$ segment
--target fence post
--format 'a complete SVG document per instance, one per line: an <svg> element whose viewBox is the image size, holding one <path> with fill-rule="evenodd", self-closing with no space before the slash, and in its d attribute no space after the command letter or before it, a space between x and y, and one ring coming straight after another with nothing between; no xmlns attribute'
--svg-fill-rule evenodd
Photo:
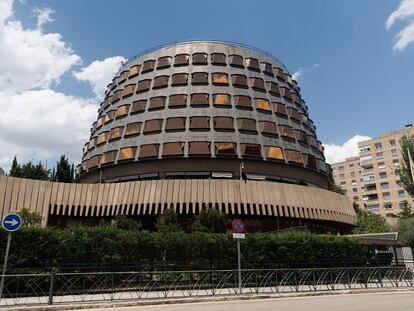
<svg viewBox="0 0 414 311"><path fill-rule="evenodd" d="M50 275L49 293L49 295L48 304L51 305L53 304L53 293L54 289L55 275L57 273L53 269Z"/></svg>

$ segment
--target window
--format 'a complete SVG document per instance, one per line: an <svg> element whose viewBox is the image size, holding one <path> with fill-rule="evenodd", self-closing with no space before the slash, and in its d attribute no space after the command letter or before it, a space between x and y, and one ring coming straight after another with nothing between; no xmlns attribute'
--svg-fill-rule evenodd
<svg viewBox="0 0 414 311"><path fill-rule="evenodd" d="M351 177L355 177L356 176L355 171L352 171L350 174Z"/></svg>
<svg viewBox="0 0 414 311"><path fill-rule="evenodd" d="M391 155L394 157L399 155L398 154L397 149L392 149L391 151Z"/></svg>
<svg viewBox="0 0 414 311"><path fill-rule="evenodd" d="M266 82L266 87L268 92L273 95L280 96L280 92L278 84L273 82Z"/></svg>
<svg viewBox="0 0 414 311"><path fill-rule="evenodd" d="M300 152L295 150L291 150L287 149L286 151L285 149L286 156L288 161L294 163L299 164L303 164L303 160Z"/></svg>
<svg viewBox="0 0 414 311"><path fill-rule="evenodd" d="M168 118L166 121L166 125L165 129L167 132L174 131L183 131L185 130L185 126L186 118L184 117L176 117L172 118Z"/></svg>
<svg viewBox="0 0 414 311"><path fill-rule="evenodd" d="M242 88L246 88L248 87L247 78L245 75L235 74L234 74L231 76L232 80L232 85L235 87Z"/></svg>
<svg viewBox="0 0 414 311"><path fill-rule="evenodd" d="M122 137L122 135L124 128L123 126L119 126L121 127L116 127L111 129L110 133L110 137L109 140L111 140L118 139Z"/></svg>
<svg viewBox="0 0 414 311"><path fill-rule="evenodd" d="M240 95L236 95L235 97L234 95L234 104L236 108L243 109L252 110L252 108L251 97L247 96Z"/></svg>
<svg viewBox="0 0 414 311"><path fill-rule="evenodd" d="M395 166L399 166L400 164L398 159L393 159L392 163L394 167Z"/></svg>
<svg viewBox="0 0 414 311"><path fill-rule="evenodd" d="M309 120L307 115L303 113L299 113L300 119L302 120L300 120L303 125L308 128L309 126Z"/></svg>
<svg viewBox="0 0 414 311"><path fill-rule="evenodd" d="M260 73L260 69L258 60L255 58L246 58L245 60L245 64L247 68L254 71L259 71Z"/></svg>
<svg viewBox="0 0 414 311"><path fill-rule="evenodd" d="M243 61L243 57L239 55L230 55L229 58L230 65L234 67L239 67L243 68L244 66Z"/></svg>
<svg viewBox="0 0 414 311"><path fill-rule="evenodd" d="M339 177L341 179L345 179L345 174L340 174Z"/></svg>
<svg viewBox="0 0 414 311"><path fill-rule="evenodd" d="M228 78L228 74L224 73L213 73L212 76L212 81L213 85L228 85L229 83Z"/></svg>
<svg viewBox="0 0 414 311"><path fill-rule="evenodd" d="M109 151L104 153L103 152L101 159L101 164L105 164L114 162L116 158L117 152L118 151Z"/></svg>
<svg viewBox="0 0 414 311"><path fill-rule="evenodd" d="M295 137L294 132L292 127L283 125L278 125L278 129L281 136L285 138L292 139L290 140L295 140Z"/></svg>
<svg viewBox="0 0 414 311"><path fill-rule="evenodd" d="M95 167L96 167L100 164L101 160L101 155L97 155L92 157L88 160L87 160L88 162L87 167L88 165L88 169Z"/></svg>
<svg viewBox="0 0 414 311"><path fill-rule="evenodd" d="M396 141L393 139L391 140L389 140L389 144L392 146L395 146L396 145Z"/></svg>
<svg viewBox="0 0 414 311"><path fill-rule="evenodd" d="M233 118L229 117L215 117L214 120L214 129L217 131L234 131L234 127Z"/></svg>
<svg viewBox="0 0 414 311"><path fill-rule="evenodd" d="M226 65L226 58L225 54L219 53L215 53L211 54L211 63L214 65Z"/></svg>
<svg viewBox="0 0 414 311"><path fill-rule="evenodd" d="M352 191L355 195L357 192L357 188L352 188Z"/></svg>
<svg viewBox="0 0 414 311"><path fill-rule="evenodd" d="M194 131L198 130L199 131L205 131L205 130L209 131L210 129L210 118L206 116L198 116L196 117L191 117L190 120L190 130Z"/></svg>
<svg viewBox="0 0 414 311"><path fill-rule="evenodd" d="M127 124L124 136L126 137L135 135L139 135L141 130L142 124L141 122L135 122L137 123L133 123Z"/></svg>
<svg viewBox="0 0 414 311"><path fill-rule="evenodd" d="M209 95L204 93L197 93L191 95L191 106L209 106Z"/></svg>
<svg viewBox="0 0 414 311"><path fill-rule="evenodd" d="M130 79L138 75L141 67L140 65L134 65L136 66L131 66L130 70L129 71L129 77Z"/></svg>
<svg viewBox="0 0 414 311"><path fill-rule="evenodd" d="M118 161L133 160L135 159L136 153L137 148L135 147L127 147L125 148L121 148L119 152Z"/></svg>
<svg viewBox="0 0 414 311"><path fill-rule="evenodd" d="M168 84L169 76L163 75L165 76L158 76L154 78L153 89L155 89L164 88L168 86Z"/></svg>
<svg viewBox="0 0 414 311"><path fill-rule="evenodd" d="M318 143L316 139L313 135L307 135L308 137L308 144L312 147L316 149L318 149Z"/></svg>
<svg viewBox="0 0 414 311"><path fill-rule="evenodd" d="M122 89L118 90L113 93L112 102L113 103L119 100L120 100L120 99L122 95Z"/></svg>
<svg viewBox="0 0 414 311"><path fill-rule="evenodd" d="M194 53L192 56L192 61L193 65L207 65L207 59L208 55L205 53Z"/></svg>
<svg viewBox="0 0 414 311"><path fill-rule="evenodd" d="M362 153L367 152L371 150L370 146L364 146L360 148L360 152Z"/></svg>
<svg viewBox="0 0 414 311"><path fill-rule="evenodd" d="M187 95L183 94L177 94L175 95L171 95L169 98L169 102L168 107L171 108L176 108L185 107L187 104Z"/></svg>
<svg viewBox="0 0 414 311"><path fill-rule="evenodd" d="M88 150L90 150L96 146L96 143L97 137L94 137L93 139L92 137L88 144Z"/></svg>
<svg viewBox="0 0 414 311"><path fill-rule="evenodd" d="M399 190L398 193L398 197L401 197L399 198L404 197L405 197L405 191L403 190Z"/></svg>
<svg viewBox="0 0 414 311"><path fill-rule="evenodd" d="M158 157L159 148L159 144L149 144L147 145L142 145L140 148L139 157L142 158L151 158Z"/></svg>
<svg viewBox="0 0 414 311"><path fill-rule="evenodd" d="M268 112L271 112L271 109L269 101L266 99L258 98L257 98L254 99L256 108L258 111Z"/></svg>
<svg viewBox="0 0 414 311"><path fill-rule="evenodd" d="M172 75L172 80L171 85L174 86L184 86L188 84L188 74L184 73L180 73Z"/></svg>
<svg viewBox="0 0 414 311"><path fill-rule="evenodd" d="M291 120L298 122L300 122L300 116L297 109L293 108L289 108L291 107L287 108L286 109L288 114Z"/></svg>
<svg viewBox="0 0 414 311"><path fill-rule="evenodd" d="M213 105L220 107L231 107L230 96L231 95L225 94L214 94L213 97Z"/></svg>
<svg viewBox="0 0 414 311"><path fill-rule="evenodd" d="M261 149L260 145L254 144L240 144L241 152L242 156L245 157L262 157L261 153Z"/></svg>
<svg viewBox="0 0 414 311"><path fill-rule="evenodd" d="M184 152L184 145L186 145L182 142L172 142L170 143L164 143L163 148L163 156L183 156Z"/></svg>
<svg viewBox="0 0 414 311"><path fill-rule="evenodd" d="M378 162L377 165L379 169L385 168L386 167L385 162Z"/></svg>
<svg viewBox="0 0 414 311"><path fill-rule="evenodd" d="M283 87L280 87L280 93L286 100L290 101L292 100L291 93L289 89L290 88L285 87L281 86Z"/></svg>
<svg viewBox="0 0 414 311"><path fill-rule="evenodd" d="M272 66L271 64L266 62L261 62L263 63L260 63L263 74L264 73L269 76L274 76Z"/></svg>
<svg viewBox="0 0 414 311"><path fill-rule="evenodd" d="M390 200L391 198L391 196L389 192L384 192L383 194L383 198L386 200Z"/></svg>
<svg viewBox="0 0 414 311"><path fill-rule="evenodd" d="M381 172L379 173L380 179L386 179L387 177L387 173L385 172Z"/></svg>
<svg viewBox="0 0 414 311"><path fill-rule="evenodd" d="M380 153L376 153L376 158L379 159L383 159L384 157L384 153L382 152L378 152Z"/></svg>
<svg viewBox="0 0 414 311"><path fill-rule="evenodd" d="M270 136L278 136L276 124L272 122L266 121L259 121L259 127L260 131L263 135Z"/></svg>
<svg viewBox="0 0 414 311"><path fill-rule="evenodd" d="M286 108L284 104L276 102L272 102L271 104L273 108L273 112L279 116L286 118L287 118L288 115L287 114Z"/></svg>
<svg viewBox="0 0 414 311"><path fill-rule="evenodd" d="M267 159L276 160L284 160L284 157L282 148L274 146L265 146L266 157Z"/></svg>
<svg viewBox="0 0 414 311"><path fill-rule="evenodd" d="M282 69L277 67L273 67L273 72L274 74L279 80L284 81L285 81L285 78L284 73Z"/></svg>
<svg viewBox="0 0 414 311"><path fill-rule="evenodd" d="M171 62L172 58L168 56L163 56L165 57L161 57L158 59L157 68L158 69L162 69L169 68L171 66Z"/></svg>
<svg viewBox="0 0 414 311"><path fill-rule="evenodd" d="M189 142L189 147L188 154L191 156L199 156L210 155L210 142Z"/></svg>
<svg viewBox="0 0 414 311"><path fill-rule="evenodd" d="M237 120L238 128L240 132L243 132L256 134L257 132L256 123L254 119L240 118L238 119Z"/></svg>
<svg viewBox="0 0 414 311"><path fill-rule="evenodd" d="M151 85L151 80L149 79L145 79L147 80L142 80L138 82L137 91L135 92L140 93L145 92L149 90Z"/></svg>
<svg viewBox="0 0 414 311"><path fill-rule="evenodd" d="M294 132L297 140L306 144L307 144L307 137L306 132L305 132L301 130L296 130L295 128Z"/></svg>
<svg viewBox="0 0 414 311"><path fill-rule="evenodd" d="M149 72L154 70L155 66L155 60L148 60L143 63L142 69L142 73L144 73Z"/></svg>
<svg viewBox="0 0 414 311"><path fill-rule="evenodd" d="M234 143L226 143L222 142L220 143L215 143L215 152L216 156L231 156L236 155L236 144Z"/></svg>
<svg viewBox="0 0 414 311"><path fill-rule="evenodd" d="M392 203L384 203L384 209L392 209Z"/></svg>
<svg viewBox="0 0 414 311"><path fill-rule="evenodd" d="M189 55L187 54L177 54L179 55L175 55L174 66L187 66L189 63Z"/></svg>
<svg viewBox="0 0 414 311"><path fill-rule="evenodd" d="M192 74L192 85L207 85L208 83L208 73L204 72L196 72Z"/></svg>
<svg viewBox="0 0 414 311"><path fill-rule="evenodd" d="M148 110L152 110L163 109L165 108L166 97L160 96L156 97L152 97L149 101L149 105Z"/></svg>
<svg viewBox="0 0 414 311"><path fill-rule="evenodd" d="M102 144L106 143L107 139L108 141L109 133L111 132L106 131L108 132L103 132L99 134L96 141L96 145L98 146Z"/></svg>
<svg viewBox="0 0 414 311"><path fill-rule="evenodd" d="M118 107L116 111L116 118L126 117L124 116L128 115L129 110L130 106L131 105L122 105Z"/></svg>
<svg viewBox="0 0 414 311"><path fill-rule="evenodd" d="M372 156L370 155L366 155L368 156L361 156L360 159L360 163L366 162L372 160Z"/></svg>
<svg viewBox="0 0 414 311"><path fill-rule="evenodd" d="M382 144L380 143L376 143L375 142L374 147L376 150L382 149Z"/></svg>
<svg viewBox="0 0 414 311"><path fill-rule="evenodd" d="M264 80L260 78L255 77L251 77L250 79L249 77L249 83L252 88L258 91L265 91L265 87Z"/></svg>
<svg viewBox="0 0 414 311"><path fill-rule="evenodd" d="M146 104L147 100L137 100L139 101L134 101L131 108L131 114L141 113L145 111Z"/></svg>
<svg viewBox="0 0 414 311"><path fill-rule="evenodd" d="M161 132L163 120L159 119L155 119L153 120L147 120L145 123L143 133L146 134L153 134Z"/></svg>
<svg viewBox="0 0 414 311"><path fill-rule="evenodd" d="M316 158L313 156L309 154L302 154L304 162L305 165L309 168L317 169L317 167Z"/></svg>
<svg viewBox="0 0 414 311"><path fill-rule="evenodd" d="M122 92L122 96L123 98L129 96L133 94L135 89L136 84L130 84L125 86Z"/></svg>

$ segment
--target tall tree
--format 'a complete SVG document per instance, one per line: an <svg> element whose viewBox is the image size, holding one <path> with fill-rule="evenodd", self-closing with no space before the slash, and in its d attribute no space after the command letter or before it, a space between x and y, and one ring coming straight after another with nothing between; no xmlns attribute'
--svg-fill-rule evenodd
<svg viewBox="0 0 414 311"><path fill-rule="evenodd" d="M399 176L405 190L412 196L414 196L414 185L412 173L409 152L412 160L414 157L414 139L404 135L400 141L400 146L403 159L403 162L400 167L395 171Z"/></svg>
<svg viewBox="0 0 414 311"><path fill-rule="evenodd" d="M74 163L72 163L70 171L71 178L71 182L74 182L75 178L75 168Z"/></svg>
<svg viewBox="0 0 414 311"><path fill-rule="evenodd" d="M9 174L10 176L17 177L21 177L22 172L21 171L21 166L18 164L16 156L14 156L11 168Z"/></svg>
<svg viewBox="0 0 414 311"><path fill-rule="evenodd" d="M72 183L71 170L69 163L69 162L65 155L62 155L57 163L56 168L56 181L61 182Z"/></svg>
<svg viewBox="0 0 414 311"><path fill-rule="evenodd" d="M397 214L400 219L404 219L409 218L413 216L413 213L411 205L408 203L409 202L405 200L401 202L401 212Z"/></svg>
<svg viewBox="0 0 414 311"><path fill-rule="evenodd" d="M220 211L214 208L203 208L200 212L195 218L192 226L192 230L201 232L220 233L226 233L226 220L224 214Z"/></svg>
<svg viewBox="0 0 414 311"><path fill-rule="evenodd" d="M385 218L379 215L373 213L369 211L361 210L361 208L357 213L356 226L353 231L355 234L370 233L376 233L389 232L391 228L390 227Z"/></svg>

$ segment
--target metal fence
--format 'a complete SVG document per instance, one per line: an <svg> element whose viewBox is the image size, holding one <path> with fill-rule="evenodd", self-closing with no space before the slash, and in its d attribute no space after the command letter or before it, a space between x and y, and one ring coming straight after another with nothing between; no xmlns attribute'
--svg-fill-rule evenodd
<svg viewBox="0 0 414 311"><path fill-rule="evenodd" d="M382 267L311 268L307 269L264 269L242 270L242 287L240 293L237 270L189 271L133 272L62 273L55 273L16 275L6 275L0 308L15 305L27 305L46 304L126 301L150 299L161 299L245 294L249 295L282 293L383 288L414 287L414 269L404 266L386 266Z"/></svg>

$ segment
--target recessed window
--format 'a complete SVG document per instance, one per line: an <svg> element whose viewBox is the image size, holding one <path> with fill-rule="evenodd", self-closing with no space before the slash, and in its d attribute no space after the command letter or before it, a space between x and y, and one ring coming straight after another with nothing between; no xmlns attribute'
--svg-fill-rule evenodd
<svg viewBox="0 0 414 311"><path fill-rule="evenodd" d="M207 85L208 83L208 73L204 72L196 72L192 74L192 85Z"/></svg>
<svg viewBox="0 0 414 311"><path fill-rule="evenodd" d="M230 65L236 67L244 68L243 57L239 55L230 55L229 58Z"/></svg>
<svg viewBox="0 0 414 311"><path fill-rule="evenodd" d="M246 88L248 87L247 78L245 75L235 74L234 74L231 76L232 80L232 85L235 87L242 88Z"/></svg>
<svg viewBox="0 0 414 311"><path fill-rule="evenodd" d="M294 108L289 107L287 108L286 109L289 116L293 121L300 122L301 118L298 112L299 111Z"/></svg>
<svg viewBox="0 0 414 311"><path fill-rule="evenodd" d="M188 154L191 156L210 156L210 142L189 142L189 147Z"/></svg>
<svg viewBox="0 0 414 311"><path fill-rule="evenodd" d="M122 93L123 90L121 89L119 90L118 90L113 93L112 100L112 104L121 99Z"/></svg>
<svg viewBox="0 0 414 311"><path fill-rule="evenodd" d="M198 116L196 117L191 117L190 120L190 130L195 131L209 131L210 129L210 118L206 116Z"/></svg>
<svg viewBox="0 0 414 311"><path fill-rule="evenodd" d="M304 163L307 167L315 169L317 169L317 165L315 157L309 154L301 154L303 155Z"/></svg>
<svg viewBox="0 0 414 311"><path fill-rule="evenodd" d="M94 137L93 139L92 137L88 144L88 150L90 150L96 146L96 143L97 137Z"/></svg>
<svg viewBox="0 0 414 311"><path fill-rule="evenodd" d="M189 63L189 55L187 54L177 54L179 55L175 55L174 64L174 66L187 66Z"/></svg>
<svg viewBox="0 0 414 311"><path fill-rule="evenodd" d="M116 127L111 129L110 134L109 140L111 140L118 139L122 137L122 135L124 128L123 126L119 126L121 127Z"/></svg>
<svg viewBox="0 0 414 311"><path fill-rule="evenodd" d="M149 101L149 105L148 110L152 110L163 109L165 108L166 97L162 96L157 96L159 97L152 97Z"/></svg>
<svg viewBox="0 0 414 311"><path fill-rule="evenodd" d="M278 136L276 124L272 122L266 121L259 121L259 127L260 131L263 135L270 136Z"/></svg>
<svg viewBox="0 0 414 311"><path fill-rule="evenodd" d="M172 142L170 143L165 143L163 146L163 156L183 156L184 152L184 145L186 145L182 142Z"/></svg>
<svg viewBox="0 0 414 311"><path fill-rule="evenodd" d="M89 159L88 168L90 168L97 167L101 162L101 155L98 155L94 156Z"/></svg>
<svg viewBox="0 0 414 311"><path fill-rule="evenodd" d="M161 119L155 119L153 120L147 120L145 123L143 133L146 134L151 134L160 133L162 130L162 126L163 120Z"/></svg>
<svg viewBox="0 0 414 311"><path fill-rule="evenodd" d="M155 66L155 60L148 60L143 63L142 69L142 73L144 73L149 72L154 70Z"/></svg>
<svg viewBox="0 0 414 311"><path fill-rule="evenodd" d="M109 133L111 132L103 132L99 134L97 138L96 143L97 146L102 144L106 143L107 139L108 141Z"/></svg>
<svg viewBox="0 0 414 311"><path fill-rule="evenodd" d="M259 65L261 65L261 68L262 72L269 76L273 77L274 75L273 71L272 66L271 64L266 62L263 62Z"/></svg>
<svg viewBox="0 0 414 311"><path fill-rule="evenodd" d="M123 90L122 95L123 98L129 96L133 94L135 89L136 84L128 84L130 85L126 85Z"/></svg>
<svg viewBox="0 0 414 311"><path fill-rule="evenodd" d="M286 118L287 118L288 115L286 109L285 105L281 103L276 102L272 102L271 104L273 108L273 112L279 116Z"/></svg>
<svg viewBox="0 0 414 311"><path fill-rule="evenodd" d="M240 132L244 132L246 133L253 134L257 133L256 123L254 119L242 118L238 118L237 120L238 128Z"/></svg>
<svg viewBox="0 0 414 311"><path fill-rule="evenodd" d="M252 110L252 106L251 97L242 95L237 95L233 97L234 99L234 104L236 108L243 109Z"/></svg>
<svg viewBox="0 0 414 311"><path fill-rule="evenodd" d="M215 152L216 156L232 156L236 155L236 144L234 143L227 143L221 142L223 143L215 143Z"/></svg>
<svg viewBox="0 0 414 311"><path fill-rule="evenodd" d="M274 67L273 70L274 75L280 80L283 81L285 81L285 78L284 73L282 69L277 67Z"/></svg>
<svg viewBox="0 0 414 311"><path fill-rule="evenodd" d="M151 86L151 81L150 79L146 79L138 82L137 91L135 92L140 93L145 92L149 90Z"/></svg>
<svg viewBox="0 0 414 311"><path fill-rule="evenodd" d="M109 151L102 154L101 160L101 164L105 164L114 162L116 158L117 152L116 150L112 151Z"/></svg>
<svg viewBox="0 0 414 311"><path fill-rule="evenodd" d="M187 95L185 94L175 94L177 95L171 95L169 98L168 108L176 108L185 107L187 104Z"/></svg>
<svg viewBox="0 0 414 311"><path fill-rule="evenodd" d="M265 91L265 87L264 80L260 78L255 77L251 77L250 79L249 77L249 83L252 88L259 91Z"/></svg>
<svg viewBox="0 0 414 311"><path fill-rule="evenodd" d="M135 122L137 123L133 123L127 124L125 131L125 132L124 136L126 137L130 136L139 135L141 130L142 124L141 122Z"/></svg>
<svg viewBox="0 0 414 311"><path fill-rule="evenodd" d="M301 164L303 164L303 160L300 152L299 151L286 149L285 151L287 160L292 163Z"/></svg>
<svg viewBox="0 0 414 311"><path fill-rule="evenodd" d="M129 77L130 79L138 75L141 67L140 65L134 65L136 66L131 66L130 70L129 71Z"/></svg>
<svg viewBox="0 0 414 311"><path fill-rule="evenodd" d="M243 157L262 157L261 153L261 149L260 145L254 144L240 144L241 152Z"/></svg>
<svg viewBox="0 0 414 311"><path fill-rule="evenodd" d="M212 76L212 83L215 85L227 85L229 84L228 79L228 75L225 73L213 73Z"/></svg>
<svg viewBox="0 0 414 311"><path fill-rule="evenodd" d="M316 149L318 149L318 144L316 138L312 135L307 135L307 139L310 146Z"/></svg>
<svg viewBox="0 0 414 311"><path fill-rule="evenodd" d="M116 113L116 118L126 117L124 116L128 115L129 110L130 106L131 105L122 105L118 107Z"/></svg>
<svg viewBox="0 0 414 311"><path fill-rule="evenodd" d="M107 112L106 116L106 120L104 122L105 124L110 122L111 121L115 118L116 110L111 110Z"/></svg>
<svg viewBox="0 0 414 311"><path fill-rule="evenodd" d="M172 77L172 81L171 85L174 86L184 86L188 84L188 74L184 73L177 73L179 74L174 74Z"/></svg>
<svg viewBox="0 0 414 311"><path fill-rule="evenodd" d="M153 86L153 90L154 89L164 88L168 86L168 84L169 76L164 75L162 76L158 76L154 78Z"/></svg>
<svg viewBox="0 0 414 311"><path fill-rule="evenodd" d="M119 152L118 161L134 160L136 155L136 152L137 148L135 147L127 147L125 148L121 148Z"/></svg>
<svg viewBox="0 0 414 311"><path fill-rule="evenodd" d="M276 160L284 160L284 157L282 148L274 146L265 146L266 157L267 159Z"/></svg>
<svg viewBox="0 0 414 311"><path fill-rule="evenodd" d="M260 71L259 63L257 59L255 58L247 58L245 59L246 67L249 69L255 71Z"/></svg>
<svg viewBox="0 0 414 311"><path fill-rule="evenodd" d="M214 120L214 129L218 131L234 131L234 125L233 118L229 117L215 117Z"/></svg>
<svg viewBox="0 0 414 311"><path fill-rule="evenodd" d="M271 109L269 101L266 99L258 98L257 98L254 99L256 108L258 111L268 112L271 112Z"/></svg>
<svg viewBox="0 0 414 311"><path fill-rule="evenodd" d="M285 87L281 86L283 87L280 87L280 92L283 97L287 100L290 101L292 100L291 93L289 89L290 88Z"/></svg>
<svg viewBox="0 0 414 311"><path fill-rule="evenodd" d="M273 95L280 96L280 91L277 83L271 82L266 82L267 91L271 94Z"/></svg>
<svg viewBox="0 0 414 311"><path fill-rule="evenodd" d="M292 139L290 140L295 140L295 137L294 132L292 127L283 125L279 125L278 127L280 135L285 138Z"/></svg>
<svg viewBox="0 0 414 311"><path fill-rule="evenodd" d="M212 53L211 56L211 63L214 65L226 65L226 58L225 54L221 53Z"/></svg>
<svg viewBox="0 0 414 311"><path fill-rule="evenodd" d="M194 53L192 57L193 57L193 65L207 65L207 61L208 55L205 53Z"/></svg>
<svg viewBox="0 0 414 311"><path fill-rule="evenodd" d="M125 70L121 72L120 75L119 80L119 84L127 80L129 75L129 70Z"/></svg>
<svg viewBox="0 0 414 311"><path fill-rule="evenodd" d="M305 132L301 130L296 130L295 128L294 133L295 131L295 136L297 140L306 144L307 142L307 136L306 132Z"/></svg>
<svg viewBox="0 0 414 311"><path fill-rule="evenodd" d="M184 117L176 117L172 118L168 118L166 121L166 125L165 129L167 132L174 131L184 131L185 129L185 124L186 118Z"/></svg>
<svg viewBox="0 0 414 311"><path fill-rule="evenodd" d="M171 64L172 57L166 56L158 58L157 69L163 69L168 68L172 65Z"/></svg>
<svg viewBox="0 0 414 311"><path fill-rule="evenodd" d="M159 144L149 144L145 145L141 145L139 153L139 158L154 158L158 157L159 148Z"/></svg>
<svg viewBox="0 0 414 311"><path fill-rule="evenodd" d="M141 113L145 111L146 104L147 100L137 100L139 101L134 101L132 104L131 110L131 114Z"/></svg>
<svg viewBox="0 0 414 311"><path fill-rule="evenodd" d="M209 106L209 95L204 93L197 93L191 95L191 106Z"/></svg>
<svg viewBox="0 0 414 311"><path fill-rule="evenodd" d="M306 114L302 113L299 113L301 123L305 126L308 127L309 125L309 120Z"/></svg>
<svg viewBox="0 0 414 311"><path fill-rule="evenodd" d="M287 73L283 74L285 75L285 79L287 84L291 87L293 86L293 81L291 75Z"/></svg>
<svg viewBox="0 0 414 311"><path fill-rule="evenodd" d="M98 119L96 123L96 129L98 129L102 126L103 126L104 123L106 119L106 116L103 116L99 118Z"/></svg>
<svg viewBox="0 0 414 311"><path fill-rule="evenodd" d="M229 94L214 94L213 97L213 103L215 106L222 107L231 107L230 96Z"/></svg>

